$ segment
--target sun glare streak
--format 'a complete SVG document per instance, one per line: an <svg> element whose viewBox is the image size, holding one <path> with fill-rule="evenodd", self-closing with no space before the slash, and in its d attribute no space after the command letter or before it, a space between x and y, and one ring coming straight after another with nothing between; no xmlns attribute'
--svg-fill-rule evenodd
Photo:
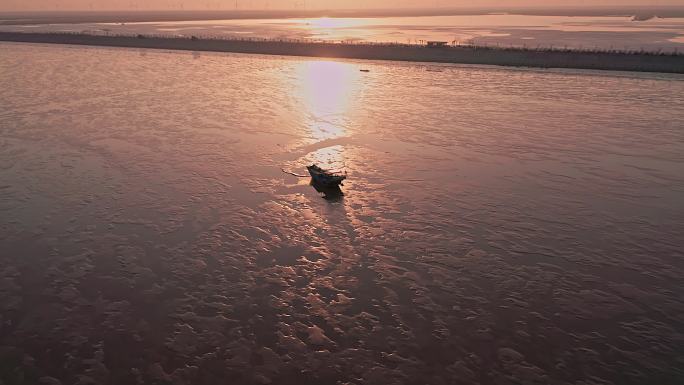
<svg viewBox="0 0 684 385"><path fill-rule="evenodd" d="M356 27L366 24L362 19L346 18L338 18L320 17L322 18L308 19L306 20L306 24L314 28L330 29L339 28L345 28Z"/></svg>
<svg viewBox="0 0 684 385"><path fill-rule="evenodd" d="M315 143L344 137L349 135L350 114L354 112L355 104L362 91L362 84L359 80L359 71L356 65L333 61L318 60L320 61L309 61L301 63L297 71L299 79L299 87L295 92L296 97L301 101L304 123L309 137ZM320 150L317 152L322 156L314 156L318 161L333 166L337 163L342 161L343 153L339 148L332 152Z"/></svg>
<svg viewBox="0 0 684 385"><path fill-rule="evenodd" d="M359 75L357 67L353 65L334 61L310 61L301 64L298 72L301 80L298 95L303 103L306 116L305 124L309 131L310 136L316 141L320 141L345 136L347 133L348 115L351 111L351 105L355 97L359 96L360 90Z"/></svg>

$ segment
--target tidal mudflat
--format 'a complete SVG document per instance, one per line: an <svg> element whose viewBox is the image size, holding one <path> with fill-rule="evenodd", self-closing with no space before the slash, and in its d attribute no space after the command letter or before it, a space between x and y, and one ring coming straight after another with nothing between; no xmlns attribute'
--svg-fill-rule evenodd
<svg viewBox="0 0 684 385"><path fill-rule="evenodd" d="M0 290L0 380L7 384L654 384L680 384L684 376L684 254L684 99L684 76L535 70L389 62L316 60L282 57L0 43ZM313 162L349 171L343 197L327 201L303 179L282 172L282 168L299 174Z"/></svg>

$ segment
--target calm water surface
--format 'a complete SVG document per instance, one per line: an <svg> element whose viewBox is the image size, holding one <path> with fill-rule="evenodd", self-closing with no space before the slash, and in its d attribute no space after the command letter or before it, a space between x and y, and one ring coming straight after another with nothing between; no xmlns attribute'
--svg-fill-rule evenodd
<svg viewBox="0 0 684 385"><path fill-rule="evenodd" d="M680 384L684 376L684 254L684 78L680 76L533 70L361 61L332 61L230 54L197 54L139 50L61 47L2 43L0 47L0 380L7 384L59 383L71 384ZM303 179L280 171L302 172L312 162L349 171L343 198L325 199Z"/></svg>

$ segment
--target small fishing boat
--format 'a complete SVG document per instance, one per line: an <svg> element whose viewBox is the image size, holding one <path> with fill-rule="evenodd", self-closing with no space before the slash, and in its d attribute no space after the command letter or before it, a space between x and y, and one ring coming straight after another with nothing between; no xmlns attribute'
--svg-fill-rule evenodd
<svg viewBox="0 0 684 385"><path fill-rule="evenodd" d="M334 172L320 168L320 167L314 164L310 166L307 166L307 170L308 170L312 178L313 182L319 185L328 187L337 186L341 185L346 178L346 173L342 174L338 172Z"/></svg>

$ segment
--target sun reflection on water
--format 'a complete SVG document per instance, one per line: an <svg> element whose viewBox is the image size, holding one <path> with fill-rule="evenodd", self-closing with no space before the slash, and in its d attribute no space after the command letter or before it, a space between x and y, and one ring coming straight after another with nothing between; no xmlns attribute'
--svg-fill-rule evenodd
<svg viewBox="0 0 684 385"><path fill-rule="evenodd" d="M349 116L353 111L353 102L360 92L359 71L356 65L332 61L309 61L301 63L298 69L299 84L300 88L297 93L301 99L305 116L305 123L310 137L316 142L348 135Z"/></svg>
<svg viewBox="0 0 684 385"><path fill-rule="evenodd" d="M369 23L363 19L353 18L338 18L322 17L320 18L307 19L303 20L306 25L312 28L327 29L342 28L346 28L362 26Z"/></svg>
<svg viewBox="0 0 684 385"><path fill-rule="evenodd" d="M345 148L341 145L335 145L318 149L307 155L310 161L322 167L332 171L343 172L346 168Z"/></svg>
<svg viewBox="0 0 684 385"><path fill-rule="evenodd" d="M306 156L307 162L314 163L329 169L345 169L345 138L353 136L353 124L358 117L357 112L360 106L364 86L358 64L327 60L314 60L299 63L296 72L297 85L293 92L293 96L299 100L302 124L306 138L306 146L310 152Z"/></svg>

